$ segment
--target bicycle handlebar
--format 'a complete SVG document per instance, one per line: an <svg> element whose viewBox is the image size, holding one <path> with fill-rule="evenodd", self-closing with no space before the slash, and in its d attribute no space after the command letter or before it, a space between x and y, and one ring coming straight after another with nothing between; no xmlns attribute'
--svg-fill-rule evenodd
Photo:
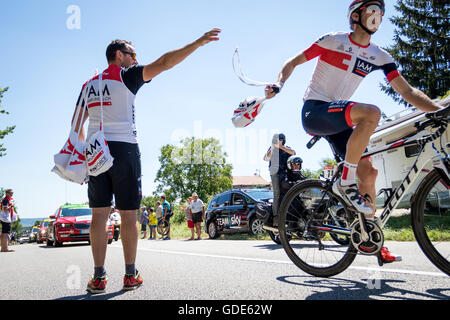
<svg viewBox="0 0 450 320"><path fill-rule="evenodd" d="M429 119L432 120L442 120L447 119L450 115L450 106L449 106L433 113L429 113L425 116Z"/></svg>

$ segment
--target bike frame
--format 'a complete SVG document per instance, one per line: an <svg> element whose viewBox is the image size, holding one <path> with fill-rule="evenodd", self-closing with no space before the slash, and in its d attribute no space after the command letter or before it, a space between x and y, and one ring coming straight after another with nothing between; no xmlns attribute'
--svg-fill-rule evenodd
<svg viewBox="0 0 450 320"><path fill-rule="evenodd" d="M419 132L413 136L408 138L403 138L389 145L380 147L363 155L363 159L369 157L389 151L400 148L413 145L417 145L421 146L421 150L417 156L416 160L412 167L405 177L402 183L394 190L385 204L383 212L380 217L380 227L383 228L387 223L392 213L403 199L408 193L423 171L432 164L433 169L438 171L445 183L450 186L450 166L446 165L450 158L443 148L443 142L442 137L446 130L446 125L434 133L420 138L414 138ZM314 228L316 229L342 235L351 235L351 231L345 228L326 225ZM428 147L432 147L436 154L432 159L426 158L425 150ZM441 151L437 149L434 143L439 137L441 140ZM337 174L331 181L332 182L337 178Z"/></svg>

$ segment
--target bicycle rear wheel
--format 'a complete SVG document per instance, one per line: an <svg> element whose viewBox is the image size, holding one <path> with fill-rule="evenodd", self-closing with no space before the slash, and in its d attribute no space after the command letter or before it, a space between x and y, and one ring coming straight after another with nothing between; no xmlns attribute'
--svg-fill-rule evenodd
<svg viewBox="0 0 450 320"><path fill-rule="evenodd" d="M442 271L448 275L450 275L450 201L450 188L437 171L435 170L428 174L417 190L412 202L412 227L416 238L422 250L432 263Z"/></svg>
<svg viewBox="0 0 450 320"><path fill-rule="evenodd" d="M330 215L336 207L342 208L349 214L346 205L329 190L324 182L319 180L306 180L293 187L285 196L280 208L279 223L280 236L281 242L287 254L294 264L307 273L319 277L331 277L344 271L349 267L356 257L356 251L350 242L336 243L330 235L328 222Z"/></svg>

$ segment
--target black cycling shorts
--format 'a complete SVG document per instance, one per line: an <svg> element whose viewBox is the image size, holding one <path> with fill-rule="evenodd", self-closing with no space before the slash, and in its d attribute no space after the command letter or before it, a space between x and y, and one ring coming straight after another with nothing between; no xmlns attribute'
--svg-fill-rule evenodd
<svg viewBox="0 0 450 320"><path fill-rule="evenodd" d="M348 141L353 132L353 125L351 119L351 109L356 102L344 101L327 102L316 100L309 100L305 102L302 113L302 118L303 126L306 132L314 136L326 136L337 154L343 159L345 159Z"/></svg>
<svg viewBox="0 0 450 320"><path fill-rule="evenodd" d="M97 177L89 177L88 194L90 208L103 208L112 206L113 194L115 201L115 205L118 210L139 210L142 198L141 167L141 157L138 145L121 142L107 142L114 160L113 167L107 172Z"/></svg>

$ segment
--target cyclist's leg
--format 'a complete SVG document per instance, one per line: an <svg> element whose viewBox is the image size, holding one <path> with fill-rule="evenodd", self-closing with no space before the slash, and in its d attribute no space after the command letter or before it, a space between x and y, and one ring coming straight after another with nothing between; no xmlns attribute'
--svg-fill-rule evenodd
<svg viewBox="0 0 450 320"><path fill-rule="evenodd" d="M379 110L372 106L359 104L348 101L338 101L329 103L317 101L306 101L303 111L303 125L307 132L315 135L331 137L330 143L334 145L334 149L342 158L343 154L346 160L343 177L333 185L333 191L341 196L347 203L366 215L371 215L373 212L372 208L365 204L358 191L356 177L358 165L364 151L367 147L371 135L376 127L372 129L372 124L376 121L376 111ZM356 133L353 129L354 125L358 125L359 129ZM355 145L361 143L365 145ZM372 130L370 134L367 133Z"/></svg>
<svg viewBox="0 0 450 320"><path fill-rule="evenodd" d="M376 210L376 189L375 185L378 174L378 170L373 166L373 162L371 158L365 158L359 162L357 173L358 179L358 184L359 192L364 196L369 196L371 204L367 204L372 207L373 211L373 215L367 215L366 218L374 218Z"/></svg>
<svg viewBox="0 0 450 320"><path fill-rule="evenodd" d="M352 125L356 126L347 144L347 149L346 162L353 164L358 164L370 141L370 139L378 125L381 117L381 110L375 106L366 104L354 103L351 106L350 116Z"/></svg>

